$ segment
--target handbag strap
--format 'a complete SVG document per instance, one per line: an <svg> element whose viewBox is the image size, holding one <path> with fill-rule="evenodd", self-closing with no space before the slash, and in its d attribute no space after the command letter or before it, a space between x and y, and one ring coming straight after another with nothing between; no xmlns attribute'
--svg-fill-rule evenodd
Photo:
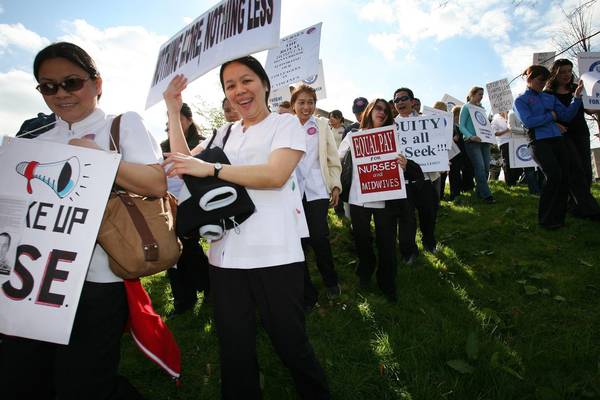
<svg viewBox="0 0 600 400"><path fill-rule="evenodd" d="M126 193L116 190L118 188L115 184L113 191L123 203L141 239L144 253L144 257L146 261L154 261L158 260L159 252L158 244L151 231L142 213L138 208L130 196ZM120 122L122 114L114 118L111 125L110 134L110 150L120 152Z"/></svg>
<svg viewBox="0 0 600 400"><path fill-rule="evenodd" d="M223 141L222 149L224 149L230 135L233 123L232 123L228 125ZM206 147L206 149L209 149L212 145L217 135L217 134L216 130L213 134Z"/></svg>

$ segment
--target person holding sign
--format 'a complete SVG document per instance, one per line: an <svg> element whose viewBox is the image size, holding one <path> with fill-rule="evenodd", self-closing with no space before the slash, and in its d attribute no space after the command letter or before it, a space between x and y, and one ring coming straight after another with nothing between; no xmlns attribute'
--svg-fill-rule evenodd
<svg viewBox="0 0 600 400"><path fill-rule="evenodd" d="M475 86L469 92L467 99L468 104L462 107L459 120L459 129L463 136L467 155L473 166L476 184L476 192L479 198L488 204L492 204L496 202L492 194L488 184L488 178L490 166L490 160L491 156L490 151L491 143L484 143L476 133L468 106L469 104L480 107L484 92L484 88Z"/></svg>
<svg viewBox="0 0 600 400"><path fill-rule="evenodd" d="M96 245L82 290L69 343L67 346L13 337L7 337L2 345L3 399L113 399L120 398L137 399L142 397L124 378L118 376L120 353L120 340L128 318L128 305L123 281L110 270L108 256L100 246ZM61 42L52 44L40 51L34 61L33 72L38 84L37 88L47 105L58 116L54 127L33 140L49 141L101 150L109 150L111 124L114 117L106 114L97 105L102 93L103 81L94 61L86 51L71 43ZM160 165L161 155L160 148L138 114L130 112L122 115L120 131L120 147L122 156L115 183L126 190L145 196L161 197L165 195L167 186L164 172Z"/></svg>
<svg viewBox="0 0 600 400"><path fill-rule="evenodd" d="M270 81L262 65L253 57L247 56L222 64L220 71L220 81L226 96L241 116L241 120L232 124L225 147L222 142L228 130L228 125L217 131L214 143L222 147L231 164L227 165L208 163L191 156L180 125L178 114L181 103L181 93L188 81L181 75L177 75L170 83L164 95L169 115L172 154L165 160L169 176L185 174L200 177L214 176L226 181L245 186L256 207L256 212L234 230L228 230L222 238L212 242L209 251L211 298L220 348L221 384L222 399L260 399L261 393L256 348L256 309L278 355L289 369L300 397L304 399L330 399L330 395L324 372L318 362L305 332L304 299L304 255L300 239L307 233L306 223L299 209L301 201L293 174L306 149L305 132L294 115L270 113L268 106Z"/></svg>
<svg viewBox="0 0 600 400"><path fill-rule="evenodd" d="M568 188L569 150L565 143L563 132L557 121L571 121L582 106L581 96L583 89L581 81L574 92L574 98L568 107L561 102L554 95L542 92L551 73L545 67L538 65L531 65L523 74L527 80L527 90L516 98L514 108L518 118L529 131L534 158L546 176L546 182L543 187L540 198L538 212L538 222L544 229L558 229L564 225L567 210Z"/></svg>
<svg viewBox="0 0 600 400"><path fill-rule="evenodd" d="M365 203L358 202L359 180L353 167L349 195L350 212L355 246L359 260L356 272L359 278L361 289L369 286L372 274L375 270L376 258L373 250L371 228L371 219L374 219L378 259L376 276L378 286L390 302L396 302L397 298L395 281L397 268L395 244L396 240L396 224L390 201L377 201ZM376 99L367 105L361 120L361 130L376 128L393 125L392 111L388 102L383 99ZM341 143L338 152L340 158L344 158L350 150L351 142L351 136L347 135ZM399 155L399 164L404 170L407 162L405 156Z"/></svg>
<svg viewBox="0 0 600 400"><path fill-rule="evenodd" d="M341 188L340 178L341 164L337 154L337 148L332 131L325 119L317 118L313 115L316 107L316 91L312 87L302 84L296 88L291 97L291 104L295 114L304 128L307 147L305 155L298 165L296 171L303 200L303 206L309 230L309 238L303 238L303 245L310 244L315 253L316 263L326 288L326 294L329 299L337 298L341 292L334 266L333 257L329 240L329 230L327 218L328 207L338 205ZM305 264L305 306L310 309L317 301L317 292L311 281L308 269L308 264Z"/></svg>

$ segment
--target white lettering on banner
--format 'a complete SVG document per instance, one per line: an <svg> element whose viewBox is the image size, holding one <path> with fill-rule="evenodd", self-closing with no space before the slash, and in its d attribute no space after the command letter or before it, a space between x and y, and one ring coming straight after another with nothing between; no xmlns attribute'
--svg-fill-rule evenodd
<svg viewBox="0 0 600 400"><path fill-rule="evenodd" d="M269 77L272 89L274 90L291 85L319 74L319 56L322 22L312 26L285 37L281 39L278 47L269 50L265 64L265 69Z"/></svg>
<svg viewBox="0 0 600 400"><path fill-rule="evenodd" d="M174 74L184 74L191 82L217 66L227 61L273 47L278 46L281 5L281 0L224 0L192 22L161 46L146 103L146 109L162 100L162 94Z"/></svg>
<svg viewBox="0 0 600 400"><path fill-rule="evenodd" d="M10 138L5 141L0 152L0 173L3 184L3 193L0 197L0 210L5 213L10 208L4 205L20 198L25 208L17 223L21 231L20 238L14 258L10 259L10 274L5 277L0 274L0 333L61 344L68 344L81 291L96 242L96 238L120 159L119 154L49 142Z"/></svg>
<svg viewBox="0 0 600 400"><path fill-rule="evenodd" d="M354 165L353 179L357 179L358 187L358 201L362 203L404 198L406 197L406 191L404 183L403 173L396 160L398 153L397 136L394 125L373 129L349 133L350 147Z"/></svg>
<svg viewBox="0 0 600 400"><path fill-rule="evenodd" d="M508 79L503 79L486 84L486 91L488 95L492 108L492 113L495 114L506 111L506 112L512 110L514 100L509 84Z"/></svg>

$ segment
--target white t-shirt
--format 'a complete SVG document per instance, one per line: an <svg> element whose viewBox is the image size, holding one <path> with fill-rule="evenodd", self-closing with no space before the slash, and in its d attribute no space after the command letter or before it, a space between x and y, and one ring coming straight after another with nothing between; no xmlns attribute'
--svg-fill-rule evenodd
<svg viewBox="0 0 600 400"><path fill-rule="evenodd" d="M304 255L301 244L301 237L307 234L306 220L303 213L299 188L293 173L280 189L246 189L256 208L254 213L236 229L227 230L222 239L211 242L209 253L209 261L211 265L224 268L247 269L276 266L303 261ZM225 146L224 151L232 165L255 165L267 163L271 153L275 150L283 148L306 151L305 133L297 117L290 114L271 114L256 125L249 126L245 132L240 121L233 124L229 138ZM221 147L226 127L222 127L218 132L213 145Z"/></svg>
<svg viewBox="0 0 600 400"><path fill-rule="evenodd" d="M160 163L162 159L162 153L160 147L145 126L140 115L133 112L127 112L122 115L120 126L120 151L123 161L147 165ZM35 140L49 141L66 144L73 138L87 138L93 140L97 145L106 150L110 149L109 135L112 122L115 116L106 114L97 107L92 113L82 121L72 124L71 129L65 121L58 119L54 127L36 138ZM123 280L112 273L109 266L108 256L99 244L96 244L85 281L100 283L117 282Z"/></svg>
<svg viewBox="0 0 600 400"><path fill-rule="evenodd" d="M306 140L306 152L296 169L300 186L301 193L306 196L306 200L310 201L322 199L329 199L326 185L322 174L319 156L319 135L324 133L319 132L319 128L315 117L311 116L303 126Z"/></svg>
<svg viewBox="0 0 600 400"><path fill-rule="evenodd" d="M492 120L491 125L492 130L494 133L504 131L509 128L507 122L500 114L495 114ZM498 147L509 142L511 137L511 133L509 132L500 136L496 136L496 139Z"/></svg>

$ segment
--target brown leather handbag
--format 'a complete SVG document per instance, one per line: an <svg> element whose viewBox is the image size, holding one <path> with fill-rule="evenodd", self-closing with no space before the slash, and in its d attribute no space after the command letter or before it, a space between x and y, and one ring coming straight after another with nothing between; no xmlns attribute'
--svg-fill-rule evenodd
<svg viewBox="0 0 600 400"><path fill-rule="evenodd" d="M97 240L109 256L109 264L112 271L118 276L124 279L132 279L154 274L172 267L178 261L182 247L175 233L175 219L177 203L174 197L169 193L163 198L154 198L141 196L113 188L106 207ZM120 125L121 114L113 120L111 127L111 150L119 151Z"/></svg>

